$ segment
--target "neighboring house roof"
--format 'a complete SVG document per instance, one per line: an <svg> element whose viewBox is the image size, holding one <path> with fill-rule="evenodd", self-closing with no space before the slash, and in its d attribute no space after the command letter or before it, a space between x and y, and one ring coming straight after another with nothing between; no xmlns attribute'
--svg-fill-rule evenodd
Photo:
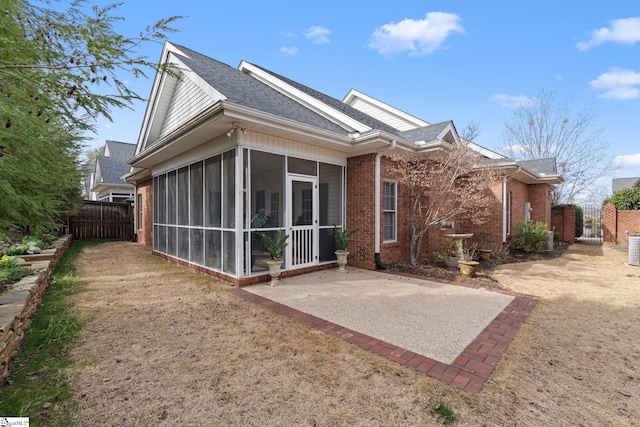
<svg viewBox="0 0 640 427"><path fill-rule="evenodd" d="M127 163L126 162L133 157L135 153L136 146L135 144L116 141L108 140L105 143L105 148L104 155L118 161Z"/></svg>
<svg viewBox="0 0 640 427"><path fill-rule="evenodd" d="M129 184L121 178L130 171L130 166L123 162L106 156L98 156L96 163L96 169L99 170L100 176L100 184L112 184L116 185Z"/></svg>
<svg viewBox="0 0 640 427"><path fill-rule="evenodd" d="M84 176L82 180L82 196L89 198L90 198L91 194L91 190L93 178L93 175L94 171L92 170L86 170L89 168L85 168L85 170L86 174Z"/></svg>
<svg viewBox="0 0 640 427"><path fill-rule="evenodd" d="M105 143L105 155L96 157L94 180L91 190L96 193L104 192L111 187L130 187L132 184L121 178L130 172L131 167L126 162L135 155L136 144L107 140Z"/></svg>
<svg viewBox="0 0 640 427"><path fill-rule="evenodd" d="M636 187L640 187L640 177L633 177L631 178L617 178L612 180L612 190L614 193L624 189Z"/></svg>

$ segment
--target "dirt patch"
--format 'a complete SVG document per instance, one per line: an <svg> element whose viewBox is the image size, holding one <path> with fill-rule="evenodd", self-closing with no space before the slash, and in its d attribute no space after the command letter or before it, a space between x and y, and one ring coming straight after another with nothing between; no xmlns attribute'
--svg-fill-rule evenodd
<svg viewBox="0 0 640 427"><path fill-rule="evenodd" d="M429 411L430 403L444 401L460 418L458 425L634 425L640 406L640 268L625 266L626 253L608 248L574 245L560 258L503 265L491 270L489 280L506 289L541 296L541 301L512 343L480 395L470 395L332 337L307 328L228 294L229 285L150 256L149 250L135 243L109 243L87 249L77 260L78 273L87 282L87 290L70 301L87 320L80 344L73 350L75 364L70 370L80 402L77 425L414 425L440 425Z"/></svg>

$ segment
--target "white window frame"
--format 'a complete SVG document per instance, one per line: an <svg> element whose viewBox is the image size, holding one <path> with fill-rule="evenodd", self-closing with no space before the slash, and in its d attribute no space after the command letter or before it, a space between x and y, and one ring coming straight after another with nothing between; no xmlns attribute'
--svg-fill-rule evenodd
<svg viewBox="0 0 640 427"><path fill-rule="evenodd" d="M511 191L510 191L506 193L506 234L509 235L511 234L511 228L512 206L512 195Z"/></svg>
<svg viewBox="0 0 640 427"><path fill-rule="evenodd" d="M393 181L383 181L382 192L382 217L383 215L382 224L383 228L382 232L383 236L383 243L397 242L397 220L398 216L397 211L397 198L398 193L397 188L397 183ZM393 214L393 238L387 238L385 231L385 218L389 214ZM392 186L393 190L393 209L386 209L386 205L385 201L386 195L386 190L388 186Z"/></svg>

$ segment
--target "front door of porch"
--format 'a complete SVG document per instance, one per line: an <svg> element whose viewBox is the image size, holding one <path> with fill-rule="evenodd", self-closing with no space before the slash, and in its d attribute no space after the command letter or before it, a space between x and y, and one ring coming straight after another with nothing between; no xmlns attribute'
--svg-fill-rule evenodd
<svg viewBox="0 0 640 427"><path fill-rule="evenodd" d="M287 258L290 262L290 269L297 269L317 265L318 261L318 181L316 177L293 174L288 174L287 181L288 194L287 203L287 227L290 238L287 248Z"/></svg>

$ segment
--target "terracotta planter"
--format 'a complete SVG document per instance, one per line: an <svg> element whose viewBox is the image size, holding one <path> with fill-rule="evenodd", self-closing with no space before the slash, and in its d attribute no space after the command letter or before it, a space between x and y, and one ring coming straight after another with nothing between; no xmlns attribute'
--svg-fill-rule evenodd
<svg viewBox="0 0 640 427"><path fill-rule="evenodd" d="M271 277L271 281L270 284L271 286L275 286L279 285L279 277L281 270L281 266L283 262L282 260L270 260L265 262L268 265L269 269L269 273Z"/></svg>
<svg viewBox="0 0 640 427"><path fill-rule="evenodd" d="M346 272L346 268L345 267L347 263L347 258L350 252L349 252L345 250L338 250L334 252L337 258L338 267L337 271L342 272Z"/></svg>
<svg viewBox="0 0 640 427"><path fill-rule="evenodd" d="M487 249L481 249L477 252L479 252L479 257L480 261L486 261L490 260L491 254L491 250Z"/></svg>
<svg viewBox="0 0 640 427"><path fill-rule="evenodd" d="M462 277L471 278L476 277L476 273L479 263L480 262L474 261L464 261L460 260L459 265L460 273Z"/></svg>

